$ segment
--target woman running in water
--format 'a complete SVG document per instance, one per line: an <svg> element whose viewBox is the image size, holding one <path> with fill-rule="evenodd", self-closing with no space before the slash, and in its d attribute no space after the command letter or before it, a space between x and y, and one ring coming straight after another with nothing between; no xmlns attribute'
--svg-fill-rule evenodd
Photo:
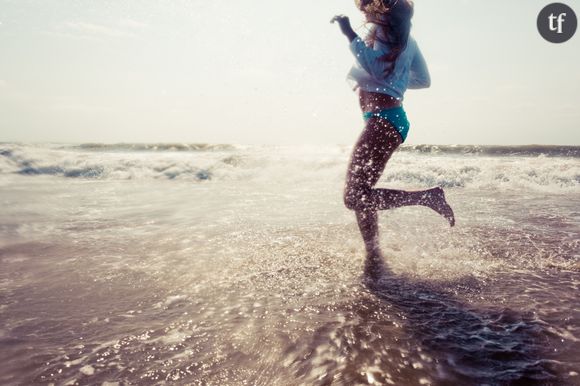
<svg viewBox="0 0 580 386"><path fill-rule="evenodd" d="M446 218L452 227L455 223L453 211L446 201L443 189L439 187L421 191L409 191L374 188L392 154L406 138L410 126L402 105L405 90L430 87L430 76L424 59L415 40L410 35L413 4L410 0L356 0L358 7L372 25L365 43L353 30L347 17L343 15L335 16L330 22L337 22L350 43L350 48L356 58L356 62L347 77L355 82L355 90L359 89L359 99L366 125L354 147L347 173L344 195L345 205L356 213L357 221L367 250L367 266L383 261L379 245L378 219L377 211L413 205L427 206Z"/></svg>

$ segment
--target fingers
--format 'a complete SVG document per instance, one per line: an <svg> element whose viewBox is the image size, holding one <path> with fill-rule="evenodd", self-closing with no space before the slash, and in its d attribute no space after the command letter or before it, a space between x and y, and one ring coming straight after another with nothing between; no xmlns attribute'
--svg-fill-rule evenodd
<svg viewBox="0 0 580 386"><path fill-rule="evenodd" d="M336 21L340 22L345 19L348 19L348 17L344 15L340 14L342 15L337 15L332 18L330 22L330 23L334 23Z"/></svg>

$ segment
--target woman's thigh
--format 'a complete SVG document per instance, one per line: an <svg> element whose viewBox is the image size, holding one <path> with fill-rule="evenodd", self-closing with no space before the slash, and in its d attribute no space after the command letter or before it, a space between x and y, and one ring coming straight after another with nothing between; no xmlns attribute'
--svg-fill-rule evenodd
<svg viewBox="0 0 580 386"><path fill-rule="evenodd" d="M359 137L354 147L350 160L347 173L346 184L346 189L365 189L372 188L378 181L383 172L387 162L393 153L401 143L402 139L397 131L389 122L384 119L373 117L367 121L366 126Z"/></svg>

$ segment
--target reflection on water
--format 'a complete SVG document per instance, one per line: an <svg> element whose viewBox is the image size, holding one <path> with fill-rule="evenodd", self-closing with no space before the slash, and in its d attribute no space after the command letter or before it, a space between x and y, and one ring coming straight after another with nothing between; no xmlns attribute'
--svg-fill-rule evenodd
<svg viewBox="0 0 580 386"><path fill-rule="evenodd" d="M300 350L294 362L298 376L313 384L500 384L564 384L558 377L557 361L547 359L550 342L549 333L545 328L545 323L537 319L532 313L522 314L508 308L478 309L462 302L449 292L438 289L427 283L422 283L395 275L388 267L372 261L366 268L363 283L368 292L347 307L348 323L332 322L316 330L312 337L293 350Z"/></svg>
<svg viewBox="0 0 580 386"><path fill-rule="evenodd" d="M154 384L164 381L180 384L341 385L364 384L423 384L427 385L470 384L572 385L579 355L576 335L580 316L575 308L578 273L560 270L549 272L512 271L496 272L494 277L483 282L467 275L446 281L422 281L411 274L396 274L387 265L378 277L376 267L367 265L364 275L362 261L349 254L336 256L333 267L325 254L310 255L293 246L296 255L287 261L277 260L298 240L308 246L324 234L272 245L269 241L252 245L259 255L266 244L274 259L259 266L246 260L211 267L211 275L200 266L190 266L203 272L201 276L185 273L189 280L196 276L200 280L187 286L171 270L154 276L117 268L104 275L91 271L92 280L80 274L82 262L70 261L56 269L53 262L41 269L48 278L3 292L2 304L8 321L1 333L3 384L42 383L99 384L107 382ZM50 261L54 250L44 245L22 245ZM553 294L568 287L571 292L556 301ZM15 247L2 251L12 256L23 256ZM13 257L11 264L23 268L24 258ZM347 264L352 268L338 276L334 275ZM66 271L70 272L67 281L56 281ZM166 274L177 278L168 284Z"/></svg>
<svg viewBox="0 0 580 386"><path fill-rule="evenodd" d="M0 385L54 384L59 385L171 384L196 385L571 385L580 384L580 316L578 259L580 220L575 174L580 166L576 159L473 158L402 153L381 184L411 189L443 180L451 186L447 195L457 214L458 224L453 230L427 208L404 208L379 215L386 264L366 264L354 215L343 207L340 197L349 149L326 148L288 152L265 148L240 151L227 148L195 153L123 153L121 148L114 153L42 150L38 155L25 147L10 152L8 172L0 175ZM25 176L17 169L25 164L57 174ZM101 180L77 175L74 170L94 170L93 165L102 165ZM201 170L210 170L212 179L202 181L194 175Z"/></svg>

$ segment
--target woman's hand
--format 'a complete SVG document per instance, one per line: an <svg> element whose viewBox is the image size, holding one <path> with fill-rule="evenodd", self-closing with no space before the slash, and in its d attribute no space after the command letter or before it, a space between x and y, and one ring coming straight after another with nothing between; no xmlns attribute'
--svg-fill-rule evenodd
<svg viewBox="0 0 580 386"><path fill-rule="evenodd" d="M330 23L338 22L341 30L344 35L346 35L349 40L350 41L351 41L358 36L357 35L352 28L348 17L344 15L336 15L331 19Z"/></svg>
<svg viewBox="0 0 580 386"><path fill-rule="evenodd" d="M331 23L338 22L342 33L346 35L347 32L352 29L349 18L347 16L343 15L336 15L331 19Z"/></svg>

